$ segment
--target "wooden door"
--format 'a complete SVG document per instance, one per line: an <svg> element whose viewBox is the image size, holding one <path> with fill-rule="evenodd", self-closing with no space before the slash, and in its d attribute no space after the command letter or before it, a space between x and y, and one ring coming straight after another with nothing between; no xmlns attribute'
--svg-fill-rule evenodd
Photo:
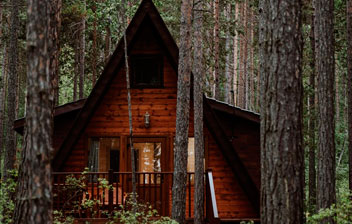
<svg viewBox="0 0 352 224"><path fill-rule="evenodd" d="M171 186L172 176L172 172L166 172L168 165L168 154L169 154L166 142L166 138L133 138L134 146L135 159L136 171L136 177L138 200L141 203L149 204L153 206L153 208L157 209L160 215L168 215L169 198L168 191L169 186ZM126 148L127 148L128 160L127 158L128 170L131 171L131 156L129 143ZM130 186L132 181L129 181ZM129 186L131 190L133 188Z"/></svg>

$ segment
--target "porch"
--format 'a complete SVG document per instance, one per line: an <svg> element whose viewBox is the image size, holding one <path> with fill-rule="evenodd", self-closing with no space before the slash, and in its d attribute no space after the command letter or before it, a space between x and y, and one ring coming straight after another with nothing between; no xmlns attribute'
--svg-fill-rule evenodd
<svg viewBox="0 0 352 224"><path fill-rule="evenodd" d="M60 210L64 216L71 216L78 220L94 220L102 222L114 211L123 207L128 209L129 205L128 198L132 190L132 172L113 172L113 169L108 172L53 172L53 179L54 205L54 210ZM136 189L138 197L137 199L138 203L147 205L157 210L159 215L164 216L171 216L172 190L173 172L136 172ZM219 221L212 172L213 171L209 170L205 173L205 207L206 219L208 223L218 223ZM187 172L186 202L186 219L192 222L194 213L193 205L194 189L194 172Z"/></svg>

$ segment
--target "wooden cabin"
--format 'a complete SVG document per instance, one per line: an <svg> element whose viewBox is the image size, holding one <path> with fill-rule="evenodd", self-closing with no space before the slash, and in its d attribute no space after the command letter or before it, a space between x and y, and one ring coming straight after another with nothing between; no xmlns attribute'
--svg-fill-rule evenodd
<svg viewBox="0 0 352 224"><path fill-rule="evenodd" d="M85 195L76 200L94 199L99 201L99 209L110 211L125 203L127 193L131 191L131 156L129 146L129 129L126 82L124 59L124 44L121 40L88 98L83 100L56 107L55 114L53 144L55 151L53 162L54 208L61 208L69 196L59 192L65 185L65 178L71 174L75 176L86 175ZM170 216L171 211L173 163L173 143L175 134L177 87L178 48L155 6L151 0L143 0L126 31L130 67L133 128L137 175L137 189L139 202L151 204L161 215ZM204 97L204 114L206 197L205 206L207 223L236 223L247 220L259 221L260 153L259 115L209 98ZM193 216L194 151L193 114L191 110L189 134L186 215L187 219L192 220ZM106 190L99 187L99 178L105 178L113 188ZM23 133L24 119L15 121L15 131ZM86 167L90 170L82 175Z"/></svg>

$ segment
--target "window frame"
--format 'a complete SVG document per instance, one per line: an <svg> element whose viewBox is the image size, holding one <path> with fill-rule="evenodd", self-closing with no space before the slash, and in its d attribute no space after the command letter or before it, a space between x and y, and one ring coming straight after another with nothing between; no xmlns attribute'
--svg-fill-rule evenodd
<svg viewBox="0 0 352 224"><path fill-rule="evenodd" d="M131 69L130 74L131 88L137 89L150 88L150 89L157 88L163 88L164 86L164 66L163 55L161 54L136 54L130 56L130 65ZM148 59L150 59L156 62L158 67L158 74L157 74L159 77L160 83L156 84L145 84L137 83L136 80L136 71L135 67L136 60L142 60L143 58Z"/></svg>

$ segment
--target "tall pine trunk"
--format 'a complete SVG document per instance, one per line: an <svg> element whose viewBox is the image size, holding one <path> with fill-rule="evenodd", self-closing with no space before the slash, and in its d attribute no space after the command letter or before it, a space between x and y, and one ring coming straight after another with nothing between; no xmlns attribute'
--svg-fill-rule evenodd
<svg viewBox="0 0 352 224"><path fill-rule="evenodd" d="M347 50L348 74L347 72L348 86L351 87L352 85L352 0L348 0L347 3L347 43ZM351 193L352 191L352 89L348 87L348 128L349 150L349 189Z"/></svg>
<svg viewBox="0 0 352 224"><path fill-rule="evenodd" d="M220 86L221 82L220 77L220 71L219 73L220 67L220 31L219 4L219 0L215 0L214 4L214 18L215 22L214 27L214 81L215 79L214 88L214 97L219 100L221 96L221 90Z"/></svg>
<svg viewBox="0 0 352 224"><path fill-rule="evenodd" d="M334 49L334 16L333 12L334 8L334 0L314 0L315 18L314 28L315 32L316 42L315 48L316 50L316 69L318 77L317 89L318 101L318 161L317 184L317 208L318 210L330 207L330 206L336 202L336 196L335 183L336 179L335 174L335 141L334 104L335 72ZM325 220L325 223L336 223L332 218Z"/></svg>
<svg viewBox="0 0 352 224"><path fill-rule="evenodd" d="M92 7L94 15L93 28L93 33L92 50L92 87L94 87L96 82L97 74L97 59L98 55L97 44L97 20L96 7L96 3L94 2Z"/></svg>
<svg viewBox="0 0 352 224"><path fill-rule="evenodd" d="M79 63L80 59L79 54L80 53L79 46L79 40L80 34L78 33L76 33L74 42L75 60L74 70L73 85L73 101L76 101L78 97L77 98L78 93L77 95L78 84L77 81L79 74Z"/></svg>
<svg viewBox="0 0 352 224"><path fill-rule="evenodd" d="M104 54L104 59L106 65L110 57L111 40L111 34L110 27L108 24L106 27L105 43Z"/></svg>
<svg viewBox="0 0 352 224"><path fill-rule="evenodd" d="M14 123L15 117L15 113L16 89L16 81L18 70L18 35L19 19L18 15L19 11L19 0L11 0L11 22L10 29L9 52L9 69L7 105L7 123L6 121L7 130L5 146L4 171L4 179L8 178L8 170L14 169L15 159L16 146L15 141L15 134L12 127Z"/></svg>
<svg viewBox="0 0 352 224"><path fill-rule="evenodd" d="M6 96L7 76L7 59L6 61L7 55L7 49L5 44L3 47L3 52L2 69L2 73L0 79L0 160L2 160L2 158L4 150L4 145L5 135L4 137L5 131L4 123L5 119L5 102Z"/></svg>
<svg viewBox="0 0 352 224"><path fill-rule="evenodd" d="M248 99L249 90L248 74L248 0L246 0L243 4L244 15L243 24L244 28L243 41L243 80L244 91L243 98L243 108L248 109L249 100Z"/></svg>
<svg viewBox="0 0 352 224"><path fill-rule="evenodd" d="M54 98L51 85L52 79L52 71L50 71L51 48L50 33L50 18L52 1L46 0L28 0L27 48L28 63L27 78L27 104L25 135L25 145L22 154L22 162L20 166L20 170L18 182L18 190L14 218L14 223L19 224L33 223L40 224L52 223L52 193L51 170L51 156L53 152L52 143L52 135L53 125L52 118Z"/></svg>
<svg viewBox="0 0 352 224"><path fill-rule="evenodd" d="M303 210L304 186L304 151L302 141L302 104L303 95L301 62L303 49L301 29L301 0L271 0L269 1L261 1L259 10L260 14L260 68L262 76L261 97L261 206L261 224L273 223L298 224L303 223L304 214Z"/></svg>
<svg viewBox="0 0 352 224"><path fill-rule="evenodd" d="M203 77L204 73L203 50L203 40L202 36L203 24L203 3L204 2L200 1L194 5L194 59L193 64L194 86L193 90L194 102L194 136L195 140L194 144L195 148L195 171L194 194L194 223L199 224L203 223L204 213L204 146L203 123ZM225 93L228 95L230 93Z"/></svg>
<svg viewBox="0 0 352 224"><path fill-rule="evenodd" d="M187 0L182 0L181 11L181 17L180 36L183 37L180 41L178 72L177 102L176 113L176 128L174 150L174 169L172 193L172 218L181 224L185 223L185 209L186 195L187 173L187 156L188 140L189 120L190 98L191 63L191 13L192 9L191 2Z"/></svg>
<svg viewBox="0 0 352 224"><path fill-rule="evenodd" d="M233 103L236 107L238 104L238 35L237 28L239 8L239 3L236 3L235 8L235 19L236 23L234 40L233 59L234 66L233 69Z"/></svg>
<svg viewBox="0 0 352 224"><path fill-rule="evenodd" d="M225 47L226 53L225 72L225 79L224 88L224 100L225 102L230 104L231 102L231 91L230 93L232 80L231 77L231 68L230 70L231 64L231 43L230 28L228 27L226 31L226 42ZM224 11L227 18L227 22L230 23L231 15L231 4L228 3L227 6Z"/></svg>
<svg viewBox="0 0 352 224"><path fill-rule="evenodd" d="M52 0L52 5L53 7L51 11L51 17L50 32L52 44L51 53L50 52L51 57L52 57L50 61L51 63L51 68L50 69L52 73L51 78L52 76L52 85L54 93L54 105L58 105L59 103L59 65L60 43L60 39L59 34L60 36L61 20L61 14L62 0Z"/></svg>
<svg viewBox="0 0 352 224"><path fill-rule="evenodd" d="M240 37L239 44L239 69L238 86L239 90L238 91L238 106L242 108L244 108L244 90L245 92L244 83L244 60L243 62L244 56L244 34L242 33ZM240 16L239 20L240 22L240 26L243 27L244 23L244 3L242 2L243 3L239 3L239 12Z"/></svg>
<svg viewBox="0 0 352 224"><path fill-rule="evenodd" d="M315 65L315 46L314 23L314 12L313 10L311 21L310 42L311 46L312 56L310 60L310 64L311 72L309 78L309 82L311 90L309 97L308 111L309 111L308 129L309 135L309 174L308 183L308 203L310 212L315 212L316 204L316 154L315 133L316 113L315 106L316 108L315 101L315 72L316 74Z"/></svg>
<svg viewBox="0 0 352 224"><path fill-rule="evenodd" d="M85 17L86 9L86 0L83 0L84 10L81 21L80 33L79 40L79 99L83 99L84 97L84 90L85 70L85 39L86 21Z"/></svg>

